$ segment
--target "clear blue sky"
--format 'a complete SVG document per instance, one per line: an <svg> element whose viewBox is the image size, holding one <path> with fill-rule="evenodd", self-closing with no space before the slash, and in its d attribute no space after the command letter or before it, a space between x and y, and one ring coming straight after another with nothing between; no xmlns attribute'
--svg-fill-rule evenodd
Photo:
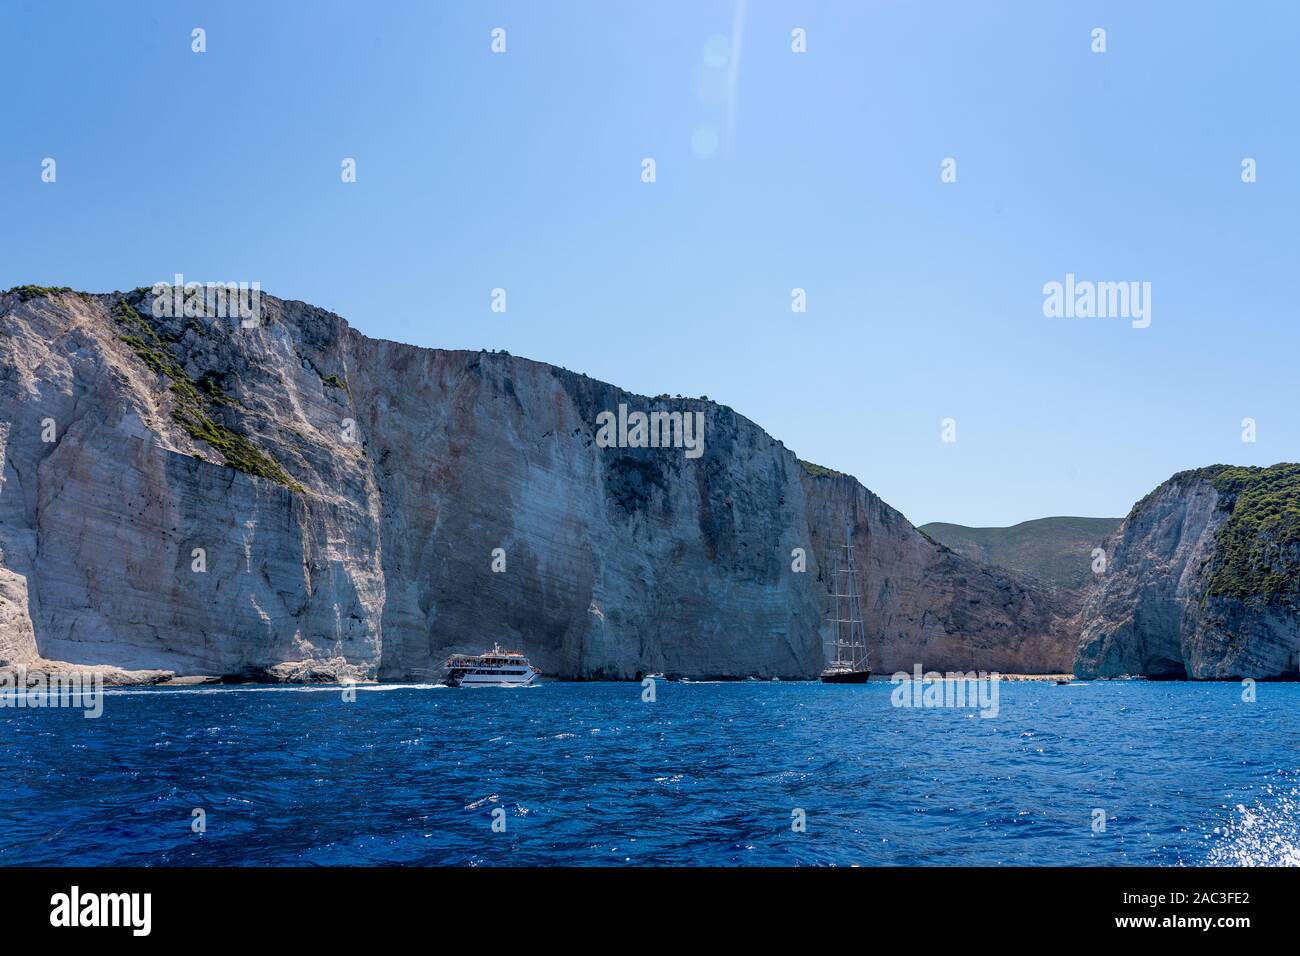
<svg viewBox="0 0 1300 956"><path fill-rule="evenodd" d="M339 312L364 333L437 348L496 348L565 366L643 393L705 394L749 416L805 458L852 473L911 518L993 526L1051 514L1118 515L1173 471L1218 461L1259 465L1298 458L1297 276L1300 259L1300 3L870 2L595 2L8 2L0 6L6 77L0 89L0 288L33 281L104 292L168 279L241 280ZM1084 279L1152 282L1152 322L1044 318L1042 285L1070 272ZM492 288L507 288L508 313L489 311ZM507 29L507 53L490 53L491 28ZM806 28L808 53L790 52L791 28ZM791 288L807 289L808 313L791 313ZM1258 183L1240 182L1242 158L1258 160ZM191 53L191 28L206 28L208 53ZM340 182L342 158L357 159L358 183ZM958 182L939 182L944 157L957 159ZM57 159L57 183L40 182L42 158ZM957 443L940 442L942 418L957 419ZM1091 29L1107 29L1107 53L1091 53ZM1257 419L1258 443L1242 443L1240 421ZM658 182L640 182L645 156L656 158Z"/></svg>

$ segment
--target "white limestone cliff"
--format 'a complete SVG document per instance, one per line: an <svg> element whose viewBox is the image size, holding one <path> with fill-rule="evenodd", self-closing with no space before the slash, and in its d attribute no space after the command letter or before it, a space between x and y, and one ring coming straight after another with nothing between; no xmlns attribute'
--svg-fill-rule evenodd
<svg viewBox="0 0 1300 956"><path fill-rule="evenodd" d="M954 667L1027 671L1067 670L1075 642L1050 595L1010 573L969 561L930 541L851 477L813 477L787 448L730 408L701 400L643 398L575 373L505 354L424 349L366 338L328 311L263 295L259 327L209 317L153 318L146 289L122 296L40 290L0 295L0 666L48 661L132 671L287 680L429 678L450 651L480 651L495 641L524 650L547 675L625 678L656 670L691 677L814 677L820 670L827 584L820 570L847 521L854 531L875 670ZM596 416L624 402L632 408L704 412L704 454L692 460L681 449L603 448L595 443ZM796 547L808 551L807 572L791 570ZM505 572L491 570L497 548L504 552Z"/></svg>

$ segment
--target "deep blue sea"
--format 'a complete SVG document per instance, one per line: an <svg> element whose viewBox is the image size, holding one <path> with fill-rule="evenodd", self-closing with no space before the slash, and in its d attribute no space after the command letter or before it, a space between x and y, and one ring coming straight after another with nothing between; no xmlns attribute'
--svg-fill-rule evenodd
<svg viewBox="0 0 1300 956"><path fill-rule="evenodd" d="M569 865L1172 865L1300 863L1300 684L1261 684L1255 703L1243 703L1240 684L1105 682L1083 684L1001 683L998 716L987 720L971 709L893 708L889 682L855 687L800 683L659 683L653 704L635 683L546 683L531 689L453 689L423 686L360 687L349 703L338 688L253 686L106 690L102 718L85 720L80 710L0 708L0 864L242 865L308 864ZM193 833L194 809L203 809L207 832ZM804 811L806 833L790 829L796 810ZM1096 809L1106 813L1105 832L1093 832Z"/></svg>

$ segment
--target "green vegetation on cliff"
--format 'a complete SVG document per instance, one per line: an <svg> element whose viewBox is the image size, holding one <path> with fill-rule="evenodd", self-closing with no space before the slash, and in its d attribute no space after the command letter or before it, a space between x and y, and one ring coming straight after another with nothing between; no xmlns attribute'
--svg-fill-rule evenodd
<svg viewBox="0 0 1300 956"><path fill-rule="evenodd" d="M845 473L839 472L811 462L800 459L800 463L808 474L813 477L830 477L832 478L845 477Z"/></svg>
<svg viewBox="0 0 1300 956"><path fill-rule="evenodd" d="M273 458L259 448L247 437L232 430L208 414L209 406L235 406L234 400L227 396L214 378L204 377L200 383L191 379L176 361L166 343L151 323L126 301L118 301L113 311L115 320L129 331L119 336L150 369L171 381L169 388L176 401L171 417L193 438L203 441L220 452L227 466L248 474L273 480L297 491L303 490Z"/></svg>
<svg viewBox="0 0 1300 956"><path fill-rule="evenodd" d="M1289 604L1300 598L1300 464L1282 463L1265 468L1217 465L1176 476L1208 479L1221 496L1219 507L1232 512L1218 533L1208 592L1212 596L1277 599Z"/></svg>
<svg viewBox="0 0 1300 956"><path fill-rule="evenodd" d="M971 527L948 523L936 522L921 526L918 530L956 552L971 559L1024 573L1065 588L1081 589L1093 580L1092 553L1121 522L1116 518L1051 517L1027 521L1008 527Z"/></svg>
<svg viewBox="0 0 1300 956"><path fill-rule="evenodd" d="M38 298L47 298L59 294L73 294L87 299L92 298L91 294L75 290L69 287L48 287L28 284L14 287L5 291L6 295L12 294L18 296L20 302L26 302Z"/></svg>

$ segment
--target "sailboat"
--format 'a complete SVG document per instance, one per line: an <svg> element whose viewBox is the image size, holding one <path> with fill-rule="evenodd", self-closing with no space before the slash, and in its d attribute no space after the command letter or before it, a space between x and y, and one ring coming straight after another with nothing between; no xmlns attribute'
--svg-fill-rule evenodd
<svg viewBox="0 0 1300 956"><path fill-rule="evenodd" d="M825 683L866 683L870 674L864 627L850 533L846 525L844 545L835 549L831 579L831 592L828 603L828 619L832 636L829 642L835 649L835 660L822 672L821 681ZM843 567L840 567L840 551L844 552Z"/></svg>

